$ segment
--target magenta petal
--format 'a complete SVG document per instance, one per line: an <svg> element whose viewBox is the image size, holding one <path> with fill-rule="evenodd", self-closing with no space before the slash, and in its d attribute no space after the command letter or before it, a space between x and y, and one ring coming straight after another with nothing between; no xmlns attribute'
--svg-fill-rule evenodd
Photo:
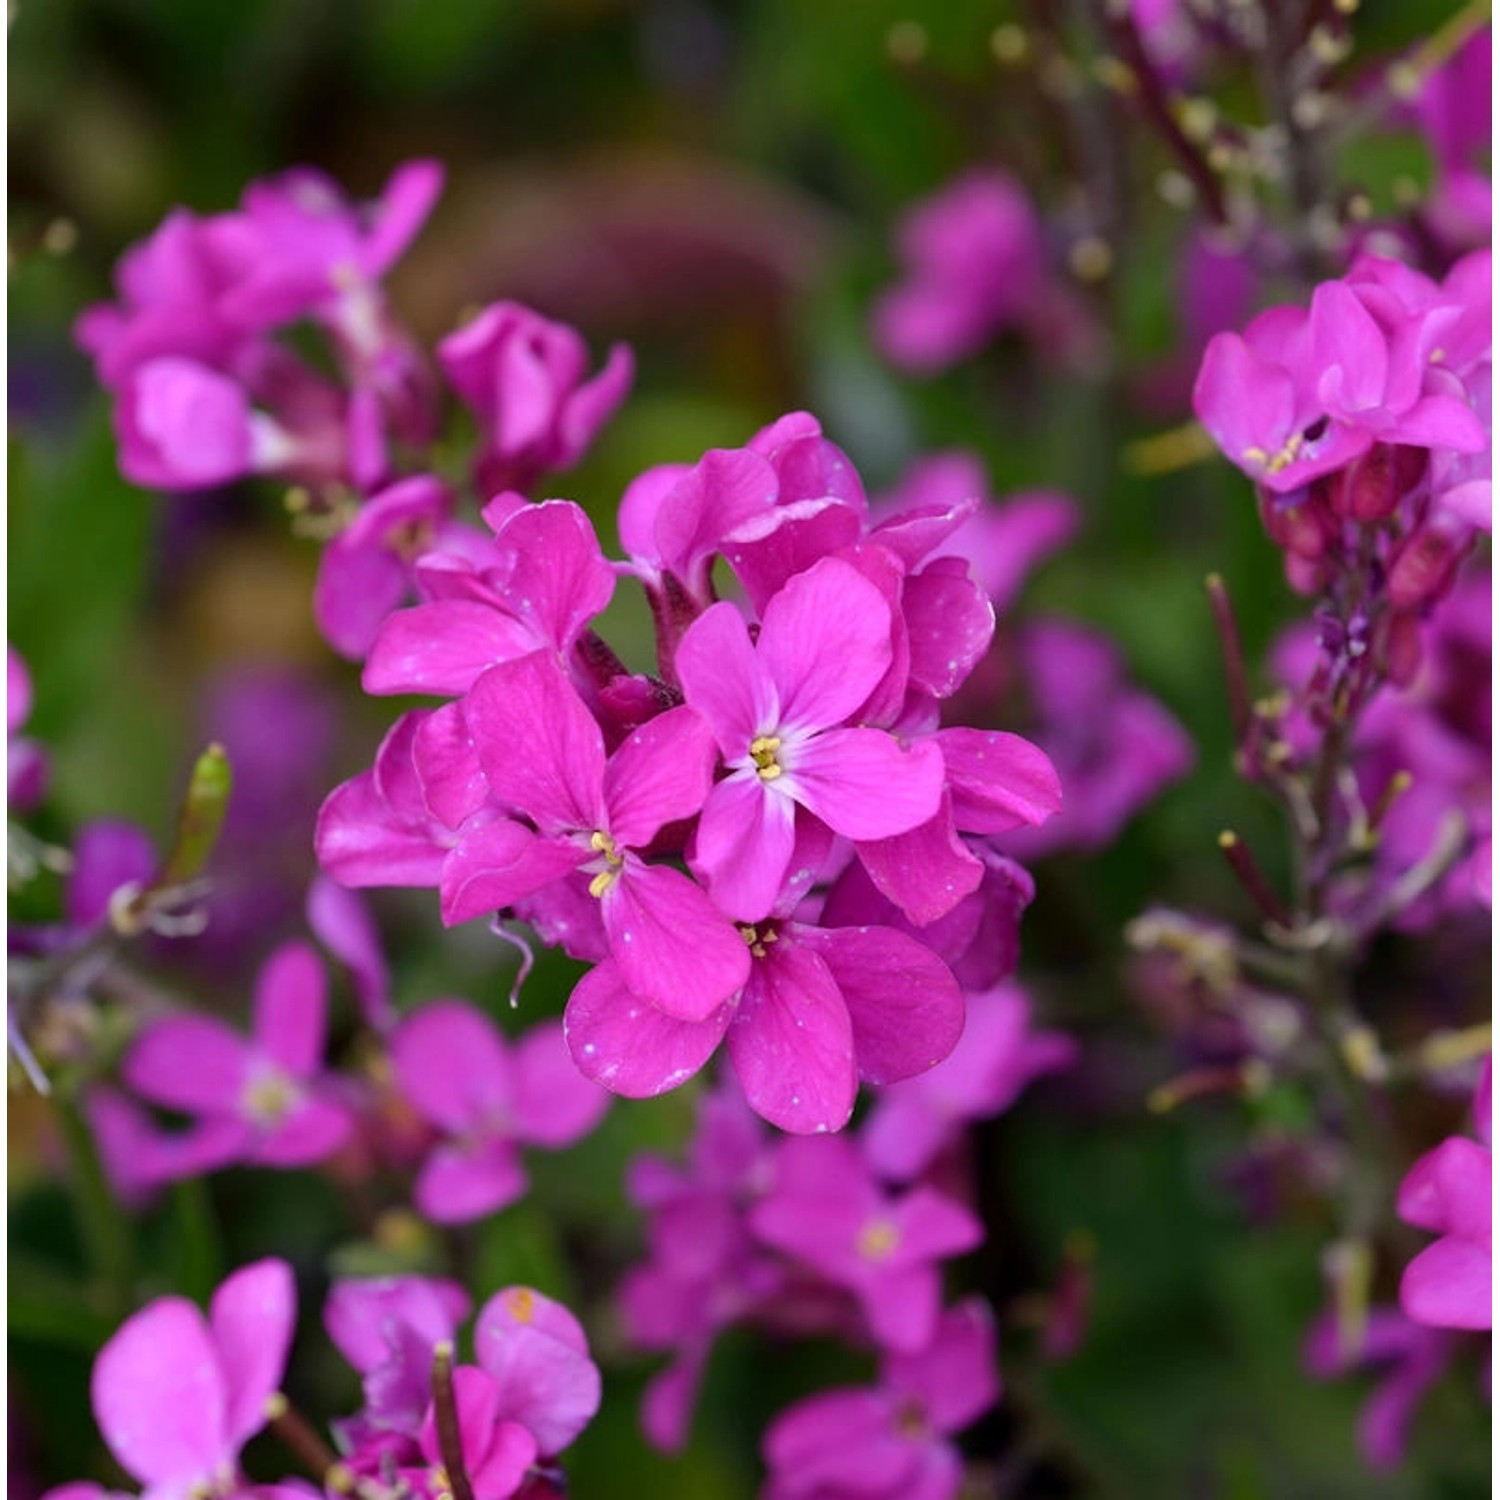
<svg viewBox="0 0 1500 1500"><path fill-rule="evenodd" d="M346 535L335 539L323 552L313 592L313 614L324 639L345 658L358 661L368 652L384 620L404 602L409 586L410 572L401 557L377 541L348 539Z"/></svg>
<svg viewBox="0 0 1500 1500"><path fill-rule="evenodd" d="M857 1088L853 1034L848 1009L822 958L785 935L758 962L736 1010L728 1040L730 1057L750 1105L764 1118L783 1129L800 1134L838 1130L849 1120Z"/></svg>
<svg viewBox="0 0 1500 1500"><path fill-rule="evenodd" d="M116 891L127 884L150 881L158 861L150 837L134 824L110 819L87 823L78 833L73 845L73 867L67 882L65 905L67 922L76 927L89 927L108 918L110 901Z"/></svg>
<svg viewBox="0 0 1500 1500"><path fill-rule="evenodd" d="M540 643L529 626L494 607L474 600L448 599L397 610L386 618L370 648L360 680L367 694L432 694L448 696L466 692L486 669L536 650Z"/></svg>
<svg viewBox="0 0 1500 1500"><path fill-rule="evenodd" d="M432 839L425 827L408 825L396 817L386 799L380 795L374 772L365 772L336 788L323 803L317 820L316 849L320 865L339 883L354 887L389 886L436 887L447 851Z"/></svg>
<svg viewBox="0 0 1500 1500"><path fill-rule="evenodd" d="M746 449L710 450L661 500L656 508L655 533L656 550L664 566L691 588L700 565L717 551L721 540L750 517L772 506L779 490L775 472L764 458Z"/></svg>
<svg viewBox="0 0 1500 1500"><path fill-rule="evenodd" d="M569 1341L552 1336L541 1325L513 1319L506 1327L495 1316L486 1317L487 1309L480 1316L475 1335L476 1358L499 1386L499 1409L505 1418L521 1423L534 1437L539 1453L551 1457L561 1452L579 1435L599 1409L603 1386L598 1369L586 1352ZM493 1298L534 1318L550 1300L524 1288L510 1288Z"/></svg>
<svg viewBox="0 0 1500 1500"><path fill-rule="evenodd" d="M648 865L631 858L602 897L601 910L611 952L627 986L669 1016L694 1023L706 1019L744 984L751 968L747 945L728 919L692 879L669 867Z"/></svg>
<svg viewBox="0 0 1500 1500"><path fill-rule="evenodd" d="M373 225L362 247L361 266L367 276L378 279L402 255L429 216L442 190L445 172L442 164L434 160L418 159L401 164L393 171L382 192Z"/></svg>
<svg viewBox="0 0 1500 1500"><path fill-rule="evenodd" d="M226 1435L235 1449L266 1424L266 1399L281 1386L296 1319L296 1290L290 1266L280 1259L266 1259L245 1267L228 1277L213 1295L208 1319L224 1376L226 1392Z"/></svg>
<svg viewBox="0 0 1500 1500"><path fill-rule="evenodd" d="M539 652L490 669L475 684L463 704L469 727L494 794L501 803L531 817L544 832L591 830L603 828L604 745L601 731L552 654Z"/></svg>
<svg viewBox="0 0 1500 1500"><path fill-rule="evenodd" d="M547 643L561 655L565 655L592 621L610 602L616 581L613 568L605 561L591 523L579 506L565 500L550 500L518 510L496 536L500 545L516 549L516 567L502 594L510 610L528 625L538 644Z"/></svg>
<svg viewBox="0 0 1500 1500"><path fill-rule="evenodd" d="M122 1075L131 1089L155 1103L194 1114L228 1114L234 1111L248 1075L251 1052L243 1039L224 1023L206 1017L183 1015L152 1022L137 1038L123 1059Z"/></svg>
<svg viewBox="0 0 1500 1500"><path fill-rule="evenodd" d="M403 1021L391 1038L391 1057L400 1091L422 1117L450 1133L462 1134L481 1126L510 1108L513 1095L512 1062L497 1028L483 1014L463 1001L433 1001Z"/></svg>
<svg viewBox="0 0 1500 1500"><path fill-rule="evenodd" d="M837 833L858 841L884 838L919 827L938 811L944 782L943 758L936 745L924 740L905 750L893 736L878 729L840 729L821 734L797 746L786 778L791 794Z"/></svg>
<svg viewBox="0 0 1500 1500"><path fill-rule="evenodd" d="M688 1432L711 1345L705 1338L691 1344L666 1368L649 1381L642 1397L640 1416L641 1427L647 1442L659 1451L674 1454L680 1452L687 1442Z"/></svg>
<svg viewBox="0 0 1500 1500"><path fill-rule="evenodd" d="M941 559L906 581L901 606L906 623L910 654L912 683L940 698L951 697L990 647L995 627L994 609L982 588L969 576L967 564L957 559Z"/></svg>
<svg viewBox="0 0 1500 1500"><path fill-rule="evenodd" d="M462 1223L490 1215L523 1197L529 1183L514 1146L509 1142L490 1140L477 1147L439 1145L430 1152L419 1173L412 1194L417 1211L439 1224Z"/></svg>
<svg viewBox="0 0 1500 1500"><path fill-rule="evenodd" d="M479 760L461 703L448 703L432 711L419 723L413 743L412 757L426 810L446 827L457 830L474 813L490 802L490 787Z"/></svg>
<svg viewBox="0 0 1500 1500"><path fill-rule="evenodd" d="M258 1048L296 1079L309 1079L321 1065L326 1030L327 982L322 962L312 948L302 942L290 942L277 949L260 969L255 986L253 1031Z"/></svg>
<svg viewBox="0 0 1500 1500"><path fill-rule="evenodd" d="M537 1024L515 1044L513 1055L514 1083L513 1116L518 1137L523 1141L554 1148L569 1145L591 1132L609 1106L610 1095L578 1070L569 1051L560 1022L546 1021Z"/></svg>
<svg viewBox="0 0 1500 1500"><path fill-rule="evenodd" d="M734 605L726 601L711 606L687 629L677 647L673 666L687 700L707 721L724 755L732 761L743 758L755 736L776 726L779 709L775 686L750 641L745 621Z"/></svg>
<svg viewBox="0 0 1500 1500"><path fill-rule="evenodd" d="M592 377L578 386L567 400L560 417L560 436L569 462L587 450L600 430L628 395L634 378L635 366L634 353L628 345L619 343L612 346L601 369Z"/></svg>
<svg viewBox="0 0 1500 1500"><path fill-rule="evenodd" d="M899 1255L910 1261L937 1261L968 1252L984 1241L983 1225L974 1213L963 1205L925 1186L919 1186L907 1194L900 1202L893 1215L900 1232Z"/></svg>
<svg viewBox="0 0 1500 1500"><path fill-rule="evenodd" d="M310 1095L303 1098L276 1128L255 1142L246 1159L262 1165L286 1169L309 1166L325 1160L344 1144L352 1131L352 1120L347 1110L339 1104Z"/></svg>
<svg viewBox="0 0 1500 1500"><path fill-rule="evenodd" d="M442 921L450 926L507 908L543 890L578 867L589 853L578 845L540 836L521 824L504 818L470 829L446 857L441 875Z"/></svg>
<svg viewBox="0 0 1500 1500"><path fill-rule="evenodd" d="M919 1264L883 1273L858 1288L858 1294L872 1333L879 1344L891 1350L911 1352L921 1348L930 1339L940 1311L942 1290L940 1274L934 1265Z"/></svg>
<svg viewBox="0 0 1500 1500"><path fill-rule="evenodd" d="M930 1346L914 1355L893 1355L886 1365L886 1384L921 1402L934 1426L945 1435L960 1432L992 1408L1002 1395L998 1372L994 1317L985 1301L972 1296L944 1313Z"/></svg>
<svg viewBox="0 0 1500 1500"><path fill-rule="evenodd" d="M389 1029L396 1017L390 1002L389 974L375 924L361 898L321 874L311 884L306 905L307 921L315 936L352 976L365 1022L380 1032Z"/></svg>
<svg viewBox="0 0 1500 1500"><path fill-rule="evenodd" d="M1447 1235L1419 1253L1406 1268L1401 1281L1400 1298L1403 1311L1411 1320L1431 1326L1479 1330L1492 1328L1492 1258L1490 1246Z"/></svg>
<svg viewBox="0 0 1500 1500"><path fill-rule="evenodd" d="M844 998L852 1025L855 1053L861 1078L873 1084L886 1084L926 1071L951 1053L964 1029L964 999L949 969L929 948L889 927L801 929L801 938L821 956Z"/></svg>
<svg viewBox="0 0 1500 1500"><path fill-rule="evenodd" d="M900 908L907 920L923 928L948 915L962 900L978 889L984 877L984 867L955 831L950 798L945 792L938 813L912 830L883 839L859 842L857 850L862 866L880 894Z"/></svg>
<svg viewBox="0 0 1500 1500"><path fill-rule="evenodd" d="M705 720L691 707L683 705L647 721L623 742L606 764L604 787L610 833L622 846L643 847L668 823L691 817L700 810L710 788L717 758L714 738Z"/></svg>
<svg viewBox="0 0 1500 1500"><path fill-rule="evenodd" d="M93 1367L91 1386L93 1411L103 1437L122 1467L148 1488L166 1487L186 1491L193 1482L211 1478L221 1466L234 1462L236 1446L226 1436L226 1395L218 1353L201 1311L183 1298L171 1297L156 1300L127 1320L102 1349Z"/></svg>
<svg viewBox="0 0 1500 1500"><path fill-rule="evenodd" d="M757 921L772 911L788 874L795 843L795 805L790 797L768 788L756 775L740 773L716 784L707 796L698 825L692 863L708 884L716 906L738 920Z"/></svg>
<svg viewBox="0 0 1500 1500"><path fill-rule="evenodd" d="M606 961L587 973L573 991L564 1016L566 1038L575 1063L585 1075L615 1093L634 1098L652 1097L677 1087L699 1071L718 1046L730 1021L731 1006L725 1005L701 1022L680 1021L664 1014L625 987L615 963Z"/></svg>
<svg viewBox="0 0 1500 1500"><path fill-rule="evenodd" d="M858 708L884 676L891 659L891 613L879 590L847 562L829 557L794 578L767 605L756 651L775 685L780 702L780 722L785 726L824 728L840 723Z"/></svg>
<svg viewBox="0 0 1500 1500"><path fill-rule="evenodd" d="M960 728L941 730L935 735L945 764L957 828L969 833L999 834L1023 826L1036 826L1058 812L1063 804L1058 775L1049 757L1036 745L1016 734Z"/></svg>
<svg viewBox="0 0 1500 1500"><path fill-rule="evenodd" d="M910 1497L910 1481L923 1449L899 1434L891 1400L882 1390L828 1389L799 1403L777 1417L768 1428L762 1443L765 1460L775 1475L789 1485L789 1493L809 1495Z"/></svg>
<svg viewBox="0 0 1500 1500"><path fill-rule="evenodd" d="M721 552L739 579L754 609L762 612L787 582L825 557L859 541L863 514L839 500L825 497L784 503L753 517L721 542Z"/></svg>

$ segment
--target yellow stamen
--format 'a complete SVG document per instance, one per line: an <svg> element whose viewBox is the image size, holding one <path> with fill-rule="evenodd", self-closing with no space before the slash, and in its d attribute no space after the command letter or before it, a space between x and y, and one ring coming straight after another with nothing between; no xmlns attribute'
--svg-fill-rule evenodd
<svg viewBox="0 0 1500 1500"><path fill-rule="evenodd" d="M876 1219L865 1225L858 1238L857 1246L859 1254L865 1259L878 1262L888 1259L896 1250L900 1242L900 1233L896 1225L888 1219Z"/></svg>
<svg viewBox="0 0 1500 1500"><path fill-rule="evenodd" d="M535 1294L527 1288L513 1288L504 1293L504 1302L513 1317L519 1322L527 1324L532 1322L535 1315L536 1301Z"/></svg>
<svg viewBox="0 0 1500 1500"><path fill-rule="evenodd" d="M590 836L590 847L603 856L606 866L595 873L588 887L589 894L597 899L602 897L618 877L624 862L611 836L602 830L597 830Z"/></svg>
<svg viewBox="0 0 1500 1500"><path fill-rule="evenodd" d="M782 744L779 736L760 736L751 742L749 749L751 757L756 766L758 776L765 781L774 780L782 774L783 769L776 759L776 753Z"/></svg>

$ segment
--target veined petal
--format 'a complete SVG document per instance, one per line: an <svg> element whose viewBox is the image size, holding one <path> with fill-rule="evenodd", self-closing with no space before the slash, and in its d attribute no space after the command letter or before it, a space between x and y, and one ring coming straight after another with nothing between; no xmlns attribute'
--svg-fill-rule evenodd
<svg viewBox="0 0 1500 1500"><path fill-rule="evenodd" d="M464 701L465 714L484 770L495 796L506 806L529 815L544 832L589 830L603 827L604 744L600 729L552 654L540 652L493 667L479 678Z"/></svg>
<svg viewBox="0 0 1500 1500"><path fill-rule="evenodd" d="M783 759L789 793L837 833L854 840L873 840L903 833L926 822L939 810L944 780L943 757L935 744L923 740L905 750L892 735L877 729L837 729L809 738Z"/></svg>
<svg viewBox="0 0 1500 1500"><path fill-rule="evenodd" d="M542 643L529 625L489 605L470 600L450 599L398 609L386 617L370 648L361 679L365 692L376 695L417 693L449 696L466 692L487 668L537 650Z"/></svg>
<svg viewBox="0 0 1500 1500"><path fill-rule="evenodd" d="M882 1086L923 1072L950 1055L964 1029L965 1009L963 996L949 969L929 948L893 929L878 926L831 929L798 928L799 938L822 957L842 995L851 1021L855 1055L862 1079Z"/></svg>
<svg viewBox="0 0 1500 1500"><path fill-rule="evenodd" d="M957 828L970 833L998 834L1023 826L1036 826L1058 812L1063 804L1059 777L1050 759L1038 746L1018 735L997 731L956 728L940 730L935 737L943 755Z"/></svg>
<svg viewBox="0 0 1500 1500"><path fill-rule="evenodd" d="M762 629L756 648L759 659L774 685L780 702L780 722L783 727L826 728L842 723L870 694L891 663L891 613L879 590L849 564L837 558L825 558L807 571L794 576L766 607Z"/></svg>
<svg viewBox="0 0 1500 1500"><path fill-rule="evenodd" d="M516 567L501 594L517 618L527 623L538 644L546 643L564 656L592 621L609 604L615 585L614 569L605 561L591 522L578 505L566 500L550 500L518 510L497 534L499 544L516 549Z"/></svg>
<svg viewBox="0 0 1500 1500"><path fill-rule="evenodd" d="M757 921L772 911L788 872L795 843L795 805L790 797L769 788L754 774L739 773L715 785L705 801L696 832L693 865L705 878L717 907L739 920Z"/></svg>
<svg viewBox="0 0 1500 1500"><path fill-rule="evenodd" d="M848 1009L823 959L787 936L768 948L765 958L759 959L737 1007L728 1040L730 1056L749 1103L763 1117L784 1130L800 1134L839 1130L848 1122L857 1089L853 1034Z"/></svg>
<svg viewBox="0 0 1500 1500"><path fill-rule="evenodd" d="M690 706L682 705L647 721L621 744L605 765L604 792L610 834L623 846L644 847L665 824L696 815L708 795L717 758L715 741L706 721Z"/></svg>
<svg viewBox="0 0 1500 1500"><path fill-rule="evenodd" d="M631 858L602 896L601 911L611 951L626 985L670 1017L695 1022L706 1019L744 984L750 972L749 948L731 923L694 881L670 867L649 865Z"/></svg>
<svg viewBox="0 0 1500 1500"><path fill-rule="evenodd" d="M632 1098L652 1097L676 1088L699 1071L715 1051L729 1023L732 1007L726 1003L701 1022L680 1021L661 1012L627 988L615 963L607 960L588 972L573 991L563 1018L566 1038L575 1063L585 1075L614 1092Z"/></svg>
<svg viewBox="0 0 1500 1500"><path fill-rule="evenodd" d="M588 857L588 851L580 845L544 837L509 819L499 819L468 831L446 857L441 874L442 918L446 925L453 925L509 907L563 878Z"/></svg>
<svg viewBox="0 0 1500 1500"><path fill-rule="evenodd" d="M750 641L745 621L733 604L726 601L711 606L686 630L677 648L673 665L687 701L707 722L727 760L732 763L746 758L751 740L776 725L780 706L769 674Z"/></svg>

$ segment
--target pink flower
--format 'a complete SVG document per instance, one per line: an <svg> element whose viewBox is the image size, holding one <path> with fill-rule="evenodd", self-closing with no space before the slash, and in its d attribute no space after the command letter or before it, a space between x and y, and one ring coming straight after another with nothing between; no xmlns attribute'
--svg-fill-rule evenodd
<svg viewBox="0 0 1500 1500"><path fill-rule="evenodd" d="M506 1500L518 1492L537 1456L536 1441L522 1424L505 1415L499 1383L484 1370L461 1365L451 1373L460 1452L477 1500ZM438 1438L435 1408L430 1407L421 1429L419 1449L427 1468L403 1471L401 1477L425 1500L435 1500L451 1491Z"/></svg>
<svg viewBox="0 0 1500 1500"><path fill-rule="evenodd" d="M635 368L629 347L616 344L602 370L586 380L587 354L583 339L569 326L548 320L515 302L493 303L439 345L439 359L448 382L474 413L480 425L481 454L476 466L481 490L526 489L542 472L572 468L629 391Z"/></svg>
<svg viewBox="0 0 1500 1500"><path fill-rule="evenodd" d="M1487 1058L1475 1098L1474 1112L1479 1141L1453 1136L1419 1159L1400 1185L1396 1210L1406 1222L1441 1235L1406 1267L1400 1289L1402 1311L1416 1323L1445 1328L1484 1329L1492 1328L1492 1181L1491 1140L1492 1118L1491 1063Z"/></svg>
<svg viewBox="0 0 1500 1500"><path fill-rule="evenodd" d="M395 1014L390 1002L390 978L378 932L367 908L356 894L319 874L309 888L305 906L307 925L329 953L349 971L364 1020L376 1031L387 1031L394 1024Z"/></svg>
<svg viewBox="0 0 1500 1500"><path fill-rule="evenodd" d="M508 495L494 499L484 512L495 533L493 542L471 556L439 551L416 560L414 580L424 602L388 615L371 645L362 680L367 693L465 693L487 667L544 649L565 663L594 618L609 604L615 585L614 571L604 559L590 521L579 507L561 499L534 505Z"/></svg>
<svg viewBox="0 0 1500 1500"><path fill-rule="evenodd" d="M474 1337L476 1360L495 1382L504 1416L523 1425L533 1438L539 1455L553 1458L570 1445L598 1412L602 1393L601 1374L591 1358L586 1337L580 1323L565 1306L529 1288L514 1285L498 1291L486 1304L477 1318Z"/></svg>
<svg viewBox="0 0 1500 1500"><path fill-rule="evenodd" d="M290 1268L281 1260L260 1261L235 1272L214 1292L207 1320L195 1305L177 1296L156 1300L126 1321L101 1351L94 1365L91 1389L95 1416L108 1447L123 1468L159 1500L187 1500L196 1494L225 1495L249 1492L238 1466L240 1447L266 1424L266 1401L280 1385L295 1320L295 1291Z"/></svg>
<svg viewBox="0 0 1500 1500"><path fill-rule="evenodd" d="M412 587L414 562L424 553L480 547L488 540L482 534L450 521L454 499L445 484L429 475L416 475L397 481L371 497L323 552L313 598L314 614L323 637L344 656L358 661L367 653L385 619L406 600Z"/></svg>
<svg viewBox="0 0 1500 1500"><path fill-rule="evenodd" d="M1467 283L1448 295L1414 272L1365 256L1344 280L1323 283L1314 292L1309 310L1284 305L1261 313L1241 334L1219 333L1207 345L1194 390L1194 411L1228 458L1272 493L1290 496L1311 481L1342 468L1362 456L1375 441L1467 453L1485 448L1485 433L1459 380L1449 377L1447 337L1471 323Z"/></svg>
<svg viewBox="0 0 1500 1500"><path fill-rule="evenodd" d="M468 830L445 862L442 879L444 921L454 923L513 905L578 872L589 875L588 891L597 900L610 951L630 989L674 1016L697 1021L718 1007L746 980L750 958L732 926L694 882L680 872L640 857L666 825L694 816L708 791L715 756L708 729L691 707L680 707L650 719L606 759L601 730L553 659L539 652L489 669L463 701L463 714L491 794L500 805L530 819L500 818Z"/></svg>
<svg viewBox="0 0 1500 1500"><path fill-rule="evenodd" d="M391 1038L391 1057L400 1091L417 1113L445 1136L426 1156L413 1191L419 1212L439 1223L458 1223L487 1215L522 1197L528 1181L517 1149L521 1144L557 1149L579 1140L594 1128L607 1106L609 1095L578 1074L570 1062L556 1022L539 1023L512 1047L487 1018L464 1001L432 1001L401 1023Z"/></svg>
<svg viewBox="0 0 1500 1500"><path fill-rule="evenodd" d="M761 1445L770 1473L763 1500L919 1500L953 1500L963 1485L963 1458L951 1439L994 1406L1000 1396L992 1316L983 1301L971 1298L945 1313L925 1345L906 1353L888 1355L875 1388L838 1388L807 1398L776 1418Z"/></svg>
<svg viewBox="0 0 1500 1500"><path fill-rule="evenodd" d="M324 1305L323 1318L328 1335L345 1359L364 1377L365 1407L358 1418L339 1425L355 1447L381 1432L416 1437L430 1400L433 1353L439 1344L453 1341L457 1326L468 1316L472 1302L458 1283L415 1276L336 1280Z"/></svg>
<svg viewBox="0 0 1500 1500"><path fill-rule="evenodd" d="M131 1046L122 1063L123 1077L135 1092L152 1103L188 1114L214 1133L219 1166L235 1160L276 1167L297 1167L321 1161L338 1149L348 1135L351 1120L343 1108L325 1096L318 1084L326 1025L326 977L317 955L305 944L293 942L280 947L263 966L256 984L252 1036L248 1042L223 1022L204 1016L172 1016L149 1025Z"/></svg>
<svg viewBox="0 0 1500 1500"><path fill-rule="evenodd" d="M927 1170L936 1158L959 1141L969 1123L993 1117L1010 1107L1025 1086L1037 1076L1071 1065L1077 1054L1077 1044L1060 1032L1030 1032L1031 1003L1019 985L1004 985L989 992L966 997L966 1028L950 1056L929 1071L881 1091L859 1137L867 1160L887 1180L909 1181Z"/></svg>
<svg viewBox="0 0 1500 1500"><path fill-rule="evenodd" d="M750 1225L758 1240L807 1264L828 1281L854 1293L880 1346L913 1354L929 1342L937 1328L941 1296L940 1261L972 1249L984 1240L982 1224L967 1208L923 1185L896 1196L874 1180L857 1147L843 1136L818 1139L787 1139L778 1147L773 1188L751 1211Z"/></svg>
<svg viewBox="0 0 1500 1500"><path fill-rule="evenodd" d="M649 1004L628 988L616 963L602 963L580 981L568 1004L564 1026L575 1063L587 1076L628 1097L648 1097L676 1088L700 1069L726 1037L730 1060L752 1109L788 1132L807 1133L841 1129L850 1116L860 1078L881 1084L922 1072L950 1052L963 1028L963 998L946 966L923 944L885 927L827 929L780 918L742 927L743 945L751 959L748 979L736 996L699 1021L679 1019Z"/></svg>
<svg viewBox="0 0 1500 1500"><path fill-rule="evenodd" d="M1398 1466L1406 1456L1411 1422L1422 1396L1445 1373L1453 1353L1452 1337L1410 1321L1392 1306L1369 1310L1358 1346L1347 1351L1342 1345L1338 1320L1334 1312L1322 1315L1309 1333L1304 1349L1304 1362L1310 1374L1325 1381L1363 1369L1377 1372L1377 1382L1359 1417L1357 1435L1360 1449L1372 1469L1387 1470Z"/></svg>
<svg viewBox="0 0 1500 1500"><path fill-rule="evenodd" d="M885 675L891 663L891 613L880 592L849 564L829 557L797 576L767 605L759 636L753 645L742 615L728 602L712 606L684 635L675 660L685 695L711 728L730 774L709 792L698 827L694 858L719 905L743 921L758 921L771 911L790 871L799 806L837 835L873 840L914 829L938 811L943 775L942 757L934 745L906 748L883 730L854 727L847 722Z"/></svg>
<svg viewBox="0 0 1500 1500"><path fill-rule="evenodd" d="M325 871L341 884L355 887L386 886L437 887L445 857L457 840L455 829L435 816L428 804L412 757L418 734L434 714L414 711L399 718L381 743L372 769L333 789L319 812L315 839L318 859Z"/></svg>
<svg viewBox="0 0 1500 1500"><path fill-rule="evenodd" d="M894 364L916 374L933 374L979 352L993 337L1032 316L1046 283L1041 229L1032 206L1013 178L998 169L970 171L906 212L895 233L904 278L877 302L872 319L876 343Z"/></svg>

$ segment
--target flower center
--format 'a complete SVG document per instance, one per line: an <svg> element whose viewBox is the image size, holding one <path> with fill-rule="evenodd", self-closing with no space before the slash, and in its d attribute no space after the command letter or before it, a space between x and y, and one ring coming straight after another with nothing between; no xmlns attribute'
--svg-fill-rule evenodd
<svg viewBox="0 0 1500 1500"><path fill-rule="evenodd" d="M896 1412L893 1425L898 1435L912 1441L920 1441L928 1435L928 1426L925 1412L918 1402L909 1399L903 1402Z"/></svg>
<svg viewBox="0 0 1500 1500"><path fill-rule="evenodd" d="M753 957L760 959L766 956L768 945L778 942L778 933L772 924L766 923L758 926L751 924L738 924L738 931L749 947Z"/></svg>
<svg viewBox="0 0 1500 1500"><path fill-rule="evenodd" d="M1242 455L1243 460L1260 466L1269 474L1274 475L1279 473L1290 465L1296 458L1304 440L1302 432L1293 432L1278 452L1271 454L1258 447L1252 447L1245 449Z"/></svg>
<svg viewBox="0 0 1500 1500"><path fill-rule="evenodd" d="M601 860L593 862L588 868L595 871L588 888L591 896L601 898L619 876L624 860L611 836L602 830L595 830L590 837L589 846L601 856Z"/></svg>
<svg viewBox="0 0 1500 1500"><path fill-rule="evenodd" d="M898 1228L890 1219L880 1218L868 1222L862 1229L858 1237L857 1248L861 1257L872 1262L887 1261L900 1244L900 1233Z"/></svg>
<svg viewBox="0 0 1500 1500"><path fill-rule="evenodd" d="M771 782L783 774L783 768L777 759L776 753L781 745L780 736L758 736L751 743L749 749L750 756L755 765L757 774L764 781Z"/></svg>
<svg viewBox="0 0 1500 1500"><path fill-rule="evenodd" d="M298 1091L293 1081L278 1069L270 1068L260 1073L247 1084L242 1097L243 1109L256 1123L266 1126L274 1126L282 1120L296 1102Z"/></svg>

